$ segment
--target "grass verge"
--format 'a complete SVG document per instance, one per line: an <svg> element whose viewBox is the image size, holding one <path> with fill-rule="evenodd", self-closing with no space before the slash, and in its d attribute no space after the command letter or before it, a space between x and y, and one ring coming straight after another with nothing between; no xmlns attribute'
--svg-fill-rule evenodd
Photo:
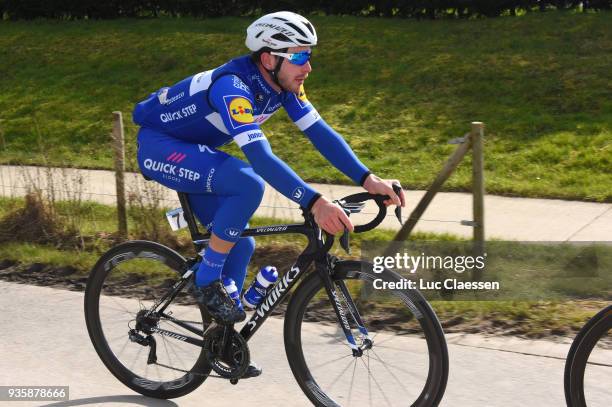
<svg viewBox="0 0 612 407"><path fill-rule="evenodd" d="M534 338L554 336L568 336L574 334L606 301L593 299L573 301L433 301L432 304L447 332L483 333L517 335ZM66 250L53 245L34 244L26 242L13 242L0 244L0 279L61 287L82 290L88 273L102 253L113 245L113 241L104 237L112 234L115 214L114 208L96 204L87 205L92 221L84 221L81 235L92 237L84 250ZM287 270L306 243L303 238L290 235L277 235L258 239L258 247L249 268L248 282L258 268L267 264L274 264L282 271ZM391 240L394 232L379 230L353 238L354 257L358 256L361 243L366 240L383 242ZM143 284L164 287L166 275L149 275L138 270L138 281ZM0 203L0 219L20 205L21 200L1 198ZM414 235L414 240L440 240L450 243L459 239L450 236L422 235ZM183 230L178 237L179 249L189 247L188 237ZM263 219L259 218L252 221L253 226L280 223L279 220ZM125 278L129 280L135 271L127 268ZM393 310L379 310L381 314L393 315ZM408 325L401 326L396 324L391 327L410 329ZM194 255L188 250L181 250L185 256ZM346 257L336 246L336 254ZM60 204L58 211L61 216L64 207ZM158 212L159 218L163 221L162 212Z"/></svg>
<svg viewBox="0 0 612 407"><path fill-rule="evenodd" d="M464 21L426 21L346 17L312 17L320 36L306 90L311 101L332 126L345 136L365 164L381 176L399 178L408 188L425 188L453 148L445 142L468 131L470 121L481 120L487 124L485 167L488 193L612 202L612 128L612 76L608 57L612 46L609 12L578 14L552 12L513 17ZM224 18L205 20L164 18L127 20L60 22L54 21L0 22L0 136L0 163L43 164L31 151L38 149L47 150L50 164L110 169L112 152L107 146L111 111L120 110L126 114L127 157L134 157L136 129L129 120L133 104L162 86L170 85L194 73L217 66L243 52L243 33L250 20L242 18ZM350 182L325 162L283 114L277 114L264 127L275 152L308 181L342 183ZM445 186L446 190L465 190L470 187L470 165L462 165ZM236 146L227 151L240 155Z"/></svg>

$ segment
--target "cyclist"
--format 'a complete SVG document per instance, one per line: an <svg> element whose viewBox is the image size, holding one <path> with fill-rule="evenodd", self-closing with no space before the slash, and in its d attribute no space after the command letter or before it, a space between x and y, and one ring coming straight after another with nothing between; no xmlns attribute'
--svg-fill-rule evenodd
<svg viewBox="0 0 612 407"><path fill-rule="evenodd" d="M385 204L404 205L404 194L396 195L391 187L394 180L384 180L371 173L358 159L344 140L321 117L306 97L303 85L311 70L310 59L318 38L314 27L305 17L286 11L266 15L253 22L247 29L246 44L252 54L233 59L221 66L189 77L169 87L163 87L136 105L133 115L135 123L141 126L138 135L138 163L143 174L170 188L189 194L189 201L197 217L213 233L195 277L197 299L219 323L231 323L245 320L245 312L228 297L220 280L221 276L233 278L239 291L243 285L247 267L255 246L253 238L239 238L260 203L264 192L264 180L288 198L311 211L321 228L332 234L353 229L353 225L341 208L316 191L273 153L260 125L282 106L296 125L329 162L372 194L386 194L392 198ZM251 165L217 149L233 140L241 149Z"/></svg>

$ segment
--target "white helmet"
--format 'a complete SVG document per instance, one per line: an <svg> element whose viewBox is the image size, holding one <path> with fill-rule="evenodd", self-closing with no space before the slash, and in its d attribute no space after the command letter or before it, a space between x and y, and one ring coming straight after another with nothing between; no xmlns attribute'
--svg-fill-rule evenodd
<svg viewBox="0 0 612 407"><path fill-rule="evenodd" d="M265 47L276 50L292 47L307 46L313 46L317 44L317 36L313 25L305 18L295 13L286 11L282 11L265 15L253 22L247 29L247 34L245 44L251 51L255 52Z"/></svg>

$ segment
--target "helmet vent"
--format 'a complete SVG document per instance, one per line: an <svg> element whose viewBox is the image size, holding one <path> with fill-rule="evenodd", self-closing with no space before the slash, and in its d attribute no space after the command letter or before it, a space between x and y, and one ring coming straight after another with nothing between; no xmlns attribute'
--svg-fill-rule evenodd
<svg viewBox="0 0 612 407"><path fill-rule="evenodd" d="M304 31L294 24L290 22L287 22L286 25L291 27L303 36L306 36L306 33Z"/></svg>
<svg viewBox="0 0 612 407"><path fill-rule="evenodd" d="M259 38L264 32L265 31L260 31L255 37L255 38Z"/></svg>
<svg viewBox="0 0 612 407"><path fill-rule="evenodd" d="M314 29L310 23L306 21L303 21L303 24L307 27L310 32L310 33L314 35Z"/></svg>
<svg viewBox="0 0 612 407"><path fill-rule="evenodd" d="M276 16L272 18L275 19L276 19L287 22L288 21L290 21L286 19L281 17Z"/></svg>
<svg viewBox="0 0 612 407"><path fill-rule="evenodd" d="M273 35L270 37L279 41L292 42L290 38L289 38L284 34L280 33L277 33Z"/></svg>
<svg viewBox="0 0 612 407"><path fill-rule="evenodd" d="M301 44L307 45L311 45L309 41L301 40L303 39L296 38L295 41L299 42Z"/></svg>

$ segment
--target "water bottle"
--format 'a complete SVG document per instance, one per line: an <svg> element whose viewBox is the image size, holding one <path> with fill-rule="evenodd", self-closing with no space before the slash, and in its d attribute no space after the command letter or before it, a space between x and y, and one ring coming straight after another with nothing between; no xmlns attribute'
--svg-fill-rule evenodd
<svg viewBox="0 0 612 407"><path fill-rule="evenodd" d="M268 287L275 283L278 278L278 273L276 268L272 266L264 266L259 272L243 296L242 299L243 304L249 308L254 309L261 303L266 294Z"/></svg>
<svg viewBox="0 0 612 407"><path fill-rule="evenodd" d="M234 280L230 278L223 278L222 282L226 290L230 297L237 305L240 309L244 309L240 299L240 293L239 293L236 285Z"/></svg>

